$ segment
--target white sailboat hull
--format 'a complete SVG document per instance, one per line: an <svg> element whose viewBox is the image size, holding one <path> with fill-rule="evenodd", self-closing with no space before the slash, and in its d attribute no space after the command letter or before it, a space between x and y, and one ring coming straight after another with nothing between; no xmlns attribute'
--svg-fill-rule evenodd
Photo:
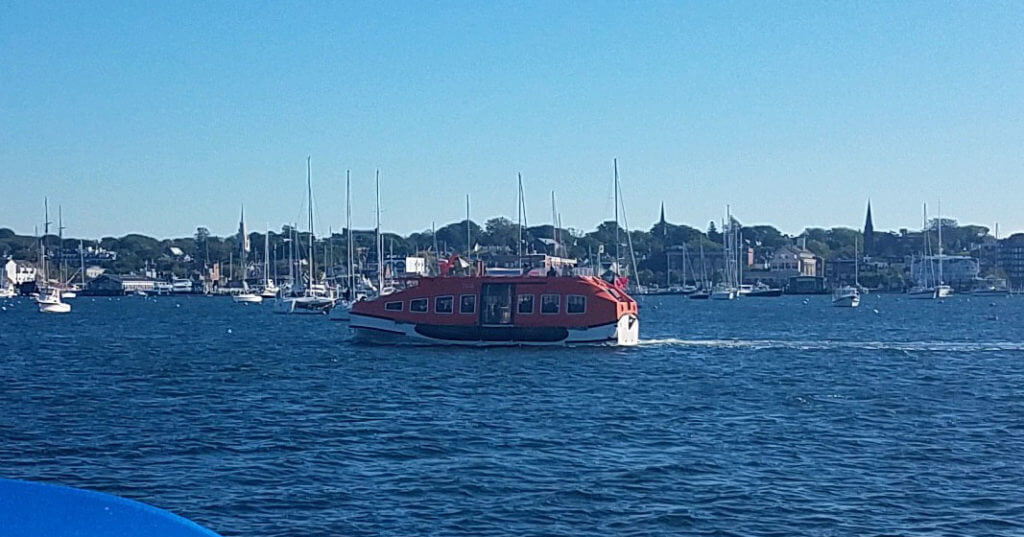
<svg viewBox="0 0 1024 537"><path fill-rule="evenodd" d="M833 297L832 304L835 307L858 307L860 303L860 297L857 295L846 295L834 298Z"/></svg>
<svg viewBox="0 0 1024 537"><path fill-rule="evenodd" d="M38 304L40 313L69 313L71 310L71 305L63 302L41 302Z"/></svg>
<svg viewBox="0 0 1024 537"><path fill-rule="evenodd" d="M259 295L250 293L244 293L244 294L233 295L233 301L237 303L260 303L263 301L263 297Z"/></svg>
<svg viewBox="0 0 1024 537"><path fill-rule="evenodd" d="M278 299L275 303L274 309L275 313L284 314L326 314L333 306L336 300L325 297L314 297L305 296L301 297L288 297Z"/></svg>
<svg viewBox="0 0 1024 537"><path fill-rule="evenodd" d="M927 289L923 289L911 290L907 293L907 297L911 299L920 300L933 300L938 298L938 291L932 287Z"/></svg>

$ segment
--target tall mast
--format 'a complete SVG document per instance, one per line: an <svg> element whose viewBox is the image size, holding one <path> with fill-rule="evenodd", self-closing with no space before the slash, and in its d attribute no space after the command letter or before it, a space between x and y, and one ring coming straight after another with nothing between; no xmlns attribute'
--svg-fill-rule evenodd
<svg viewBox="0 0 1024 537"><path fill-rule="evenodd" d="M58 205L58 229L59 239L57 252L60 257L59 277L60 285L63 286L66 282L66 265L63 253L63 230L65 229L62 222L62 205Z"/></svg>
<svg viewBox="0 0 1024 537"><path fill-rule="evenodd" d="M517 251L518 261L518 268L522 270L523 238L523 190L521 173L518 173L518 180L517 210L518 244Z"/></svg>
<svg viewBox="0 0 1024 537"><path fill-rule="evenodd" d="M316 280L316 270L314 256L314 242L313 219L313 211L311 187L311 171L310 158L308 155L307 160L307 185L309 232L309 255L310 277L310 285L314 284Z"/></svg>
<svg viewBox="0 0 1024 537"><path fill-rule="evenodd" d="M376 172L376 244L378 263L378 295L380 295L383 289L384 258L382 248L383 244L380 226L380 175L379 168Z"/></svg>
<svg viewBox="0 0 1024 537"><path fill-rule="evenodd" d="M859 265L858 242L858 236L855 235L855 284L859 288Z"/></svg>
<svg viewBox="0 0 1024 537"><path fill-rule="evenodd" d="M942 230L942 221L941 200L939 200L938 205L938 258L938 265L939 269L938 276L938 281L940 285L944 285L943 266L943 253Z"/></svg>
<svg viewBox="0 0 1024 537"><path fill-rule="evenodd" d="M80 245L79 249L80 253L80 273L81 285L83 290L85 289L86 279L86 275L84 259L84 243L80 238Z"/></svg>
<svg viewBox="0 0 1024 537"><path fill-rule="evenodd" d="M352 236L351 219L350 179L350 170L346 170L346 261L348 272L348 280L349 300L354 299L354 283L353 260L352 246L353 246Z"/></svg>
<svg viewBox="0 0 1024 537"><path fill-rule="evenodd" d="M468 260L471 256L471 248L472 250L471 241L470 212L470 196L468 193L466 196L466 229L467 243L466 256Z"/></svg>
<svg viewBox="0 0 1024 537"><path fill-rule="evenodd" d="M44 285L46 282L48 274L47 267L48 259L46 249L46 237L48 236L50 223L48 212L48 198L44 196L44 231L41 240L41 261L43 272Z"/></svg>
<svg viewBox="0 0 1024 537"><path fill-rule="evenodd" d="M551 194L552 222L552 239L554 243L554 255L559 255L559 245L557 213L555 196L555 192L553 190Z"/></svg>
<svg viewBox="0 0 1024 537"><path fill-rule="evenodd" d="M619 276L620 243L619 234L619 219L618 215L619 211L619 203L618 199L619 195L619 181L617 167L617 158L613 159L614 175L614 181L613 185L614 195L615 232L615 274Z"/></svg>
<svg viewBox="0 0 1024 537"><path fill-rule="evenodd" d="M270 271L269 242L269 238L270 228L268 223L266 229L264 251L264 265L263 272L265 283L266 283L271 281L270 275Z"/></svg>

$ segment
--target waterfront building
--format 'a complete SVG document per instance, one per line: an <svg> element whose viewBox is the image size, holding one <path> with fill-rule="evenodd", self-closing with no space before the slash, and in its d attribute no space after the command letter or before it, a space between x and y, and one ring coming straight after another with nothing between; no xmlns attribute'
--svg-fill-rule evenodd
<svg viewBox="0 0 1024 537"><path fill-rule="evenodd" d="M910 277L917 284L923 286L932 286L937 283L939 276L939 270L938 266L941 258L942 266L942 282L958 289L971 289L980 272L978 260L970 256L954 255L934 255L914 258L910 265Z"/></svg>
<svg viewBox="0 0 1024 537"><path fill-rule="evenodd" d="M1018 233L999 241L998 263L1006 275L1012 288L1017 289L1024 287L1024 233Z"/></svg>
<svg viewBox="0 0 1024 537"><path fill-rule="evenodd" d="M33 264L26 261L16 261L9 259L4 266L4 278L9 281L18 286L31 282L35 282L37 278L37 269Z"/></svg>
<svg viewBox="0 0 1024 537"><path fill-rule="evenodd" d="M85 290L85 294L89 295L104 296L119 296L134 293L137 291L150 292L154 290L156 283L154 279L145 276L129 275L121 275L103 274L86 284Z"/></svg>
<svg viewBox="0 0 1024 537"><path fill-rule="evenodd" d="M784 271L796 271L792 276L819 276L819 272L824 272L820 268L819 258L805 248L794 245L785 245L775 250L770 261L770 269Z"/></svg>

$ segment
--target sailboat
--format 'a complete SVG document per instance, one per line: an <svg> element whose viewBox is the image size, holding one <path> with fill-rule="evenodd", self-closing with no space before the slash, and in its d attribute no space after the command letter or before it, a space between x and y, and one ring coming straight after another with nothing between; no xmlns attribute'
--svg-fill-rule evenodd
<svg viewBox="0 0 1024 537"><path fill-rule="evenodd" d="M928 300L933 299L937 299L939 296L937 288L932 285L933 278L929 276L933 270L933 265L930 254L930 242L927 227L927 207L925 203L923 211L923 226L922 230L923 246L923 251L921 259L922 264L927 260L928 264L927 269L927 274L923 265L919 275L924 281L920 281L907 292L908 298Z"/></svg>
<svg viewBox="0 0 1024 537"><path fill-rule="evenodd" d="M953 294L953 288L944 282L943 267L943 252L942 229L941 200L938 209L938 214L937 224L938 232L938 284L936 287L936 292L937 298L947 298Z"/></svg>
<svg viewBox="0 0 1024 537"><path fill-rule="evenodd" d="M279 290L274 280L270 275L269 241L270 228L269 229L269 224L265 235L264 254L264 264L263 268L264 276L264 286L261 292L261 297L265 299L270 299L275 297Z"/></svg>
<svg viewBox="0 0 1024 537"><path fill-rule="evenodd" d="M62 206L58 205L58 229L59 243L57 251L60 255L59 283L60 295L62 299L70 299L78 297L75 290L69 283L67 276L67 265L66 260L63 255L64 242L63 241L63 231L65 228L62 222Z"/></svg>
<svg viewBox="0 0 1024 537"><path fill-rule="evenodd" d="M832 301L832 305L836 307L858 307L860 303L859 266L858 240L855 236L855 243L854 247L855 251L854 259L855 263L855 281L853 286L847 285L840 286L834 290Z"/></svg>
<svg viewBox="0 0 1024 537"><path fill-rule="evenodd" d="M247 304L252 303L261 303L263 298L260 294L250 290L245 279L247 255L250 250L250 243L245 224L244 217L244 205L242 209L239 228L239 243L242 287L243 289L241 293L237 293L232 296L234 302Z"/></svg>
<svg viewBox="0 0 1024 537"><path fill-rule="evenodd" d="M351 309L353 304L362 297L357 296L356 289L356 279L354 269L354 260L353 251L354 245L352 233L351 208L350 169L346 173L346 264L347 268L346 289L346 295L344 299L336 303L329 313L329 320L347 322L351 320ZM378 176L378 193L379 191L379 174ZM379 214L379 202L378 204L378 216Z"/></svg>
<svg viewBox="0 0 1024 537"><path fill-rule="evenodd" d="M43 236L40 240L40 260L41 280L44 286L39 288L39 294L36 300L40 313L67 313L71 311L71 305L62 301L61 295L61 291L58 287L49 285L47 277L47 260L45 238L48 233L50 223L48 219L48 204L44 198L44 205L46 208L46 213Z"/></svg>
<svg viewBox="0 0 1024 537"><path fill-rule="evenodd" d="M688 295L688 297L692 299L705 300L710 298L710 285L707 279L706 263L705 263L703 243L704 243L704 234L702 233L699 240L699 247L701 271L701 279L700 286L698 290Z"/></svg>
<svg viewBox="0 0 1024 537"><path fill-rule="evenodd" d="M739 286L737 248L737 233L730 211L727 205L727 219L723 226L722 238L723 246L724 280L715 286L710 295L711 300L732 300L739 296Z"/></svg>
<svg viewBox="0 0 1024 537"><path fill-rule="evenodd" d="M302 285L298 282L293 281L287 293L279 293L275 305L275 312L283 314L300 313L325 314L335 305L335 299L329 292L325 285L317 283L314 250L314 237L310 158L307 158L307 193L309 236L308 254L309 268L309 285ZM300 267L298 280L302 279L301 269Z"/></svg>

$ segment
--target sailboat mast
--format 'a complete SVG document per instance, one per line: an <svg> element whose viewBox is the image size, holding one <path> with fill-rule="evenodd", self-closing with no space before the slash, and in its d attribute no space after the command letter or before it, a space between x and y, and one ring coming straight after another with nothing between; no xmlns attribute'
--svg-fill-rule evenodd
<svg viewBox="0 0 1024 537"><path fill-rule="evenodd" d="M855 285L859 287L859 258L858 247L859 237L855 236L855 269Z"/></svg>
<svg viewBox="0 0 1024 537"><path fill-rule="evenodd" d="M314 242L313 219L312 190L311 192L311 159L308 155L307 160L307 195L309 227L309 255L310 277L310 286L316 282L316 271L314 255Z"/></svg>
<svg viewBox="0 0 1024 537"><path fill-rule="evenodd" d="M376 244L378 263L378 295L380 295L383 289L384 256L382 249L383 244L382 239L380 225L380 175L379 168L376 172Z"/></svg>
<svg viewBox="0 0 1024 537"><path fill-rule="evenodd" d="M86 279L86 275L84 259L84 243L80 238L80 245L79 249L80 253L80 273L81 285L83 290L85 289Z"/></svg>
<svg viewBox="0 0 1024 537"><path fill-rule="evenodd" d="M517 212L518 242L517 252L518 260L518 268L522 270L523 240L523 193L521 172L518 176Z"/></svg>
<svg viewBox="0 0 1024 537"><path fill-rule="evenodd" d="M466 196L466 229L467 243L466 256L468 260L471 256L471 238L470 215L470 196L468 193Z"/></svg>
<svg viewBox="0 0 1024 537"><path fill-rule="evenodd" d="M944 285L943 266L943 252L942 229L942 221L941 200L938 201L938 216L937 220L938 232L938 281L940 285Z"/></svg>
<svg viewBox="0 0 1024 537"><path fill-rule="evenodd" d="M617 158L613 159L614 177L613 187L614 193L615 234L615 274L619 276L620 243L619 234L619 181L617 167Z"/></svg>
<svg viewBox="0 0 1024 537"><path fill-rule="evenodd" d="M269 237L270 229L268 224L266 229L264 251L264 268L263 270L265 283L270 281L270 267L269 244Z"/></svg>
<svg viewBox="0 0 1024 537"><path fill-rule="evenodd" d="M551 194L552 222L552 238L554 245L554 255L559 255L559 244L557 214L555 195L554 190Z"/></svg>
<svg viewBox="0 0 1024 537"><path fill-rule="evenodd" d="M351 208L350 185L350 170L346 170L346 261L348 272L348 282L349 298L351 301L354 297L354 283L353 260L352 245L353 247L351 221Z"/></svg>
<svg viewBox="0 0 1024 537"><path fill-rule="evenodd" d="M63 254L63 233L64 227L62 221L62 205L58 205L58 230L59 238L57 251L60 256L59 277L60 285L63 286L66 282L66 263Z"/></svg>

